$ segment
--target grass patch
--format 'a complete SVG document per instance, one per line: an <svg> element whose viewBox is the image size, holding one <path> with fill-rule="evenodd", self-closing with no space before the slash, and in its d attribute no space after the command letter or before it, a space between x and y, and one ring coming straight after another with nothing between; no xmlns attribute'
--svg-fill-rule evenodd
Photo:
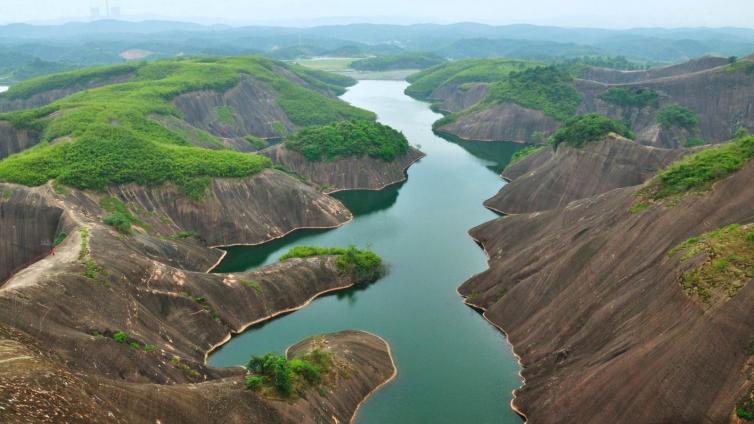
<svg viewBox="0 0 754 424"><path fill-rule="evenodd" d="M301 126L322 125L345 119L375 119L374 114L291 82L284 74L292 72L312 86L331 91L340 88L331 81L317 80L322 74L259 57L180 59L150 62L133 68L133 77L126 82L94 88L73 94L41 108L0 114L0 120L7 120L17 127L42 130L42 140L38 146L0 161L0 180L34 186L43 184L52 179L76 188L101 190L110 184L136 183L142 185L157 185L167 182L175 182L184 194L196 199L202 198L211 177L246 177L272 165L268 159L257 155L222 150L212 151L192 146L181 131L164 127L149 116L162 115L178 117L178 112L170 101L179 94L200 90L225 91L237 84L245 73L265 83L274 90L279 104L294 124ZM23 96L33 92L40 92L79 76L78 72L35 80L13 96ZM72 138L72 142L53 144L49 142L62 137Z"/></svg>
<svg viewBox="0 0 754 424"><path fill-rule="evenodd" d="M198 233L191 231L187 231L183 230L179 232L170 236L171 239L176 240L198 237Z"/></svg>
<svg viewBox="0 0 754 424"><path fill-rule="evenodd" d="M142 65L140 64L123 64L125 65L106 66L102 66L73 71L49 76L45 76L27 80L18 84L13 85L4 93L0 94L0 98L5 98L10 100L19 99L25 99L37 94L51 90L72 87L94 84L100 82L104 82L115 77L124 76L134 72Z"/></svg>
<svg viewBox="0 0 754 424"><path fill-rule="evenodd" d="M254 280L240 280L240 283L247 287L254 289L257 293L257 294L261 295L263 290L259 282Z"/></svg>
<svg viewBox="0 0 754 424"><path fill-rule="evenodd" d="M483 103L511 102L530 109L540 110L550 117L560 121L564 121L575 114L578 106L581 101L581 96L572 84L573 78L568 72L556 66L540 66L517 72L512 72L501 80L490 85L489 91Z"/></svg>
<svg viewBox="0 0 754 424"><path fill-rule="evenodd" d="M626 88L618 87L612 87L599 95L600 99L608 103L614 104L623 107L643 108L648 107L659 108L659 94L652 89L639 87Z"/></svg>
<svg viewBox="0 0 754 424"><path fill-rule="evenodd" d="M564 143L572 147L580 148L589 143L601 140L610 133L616 133L620 135L632 139L636 137L624 124L619 121L613 120L599 114L587 114L574 117L566 121L563 127L557 130L550 138L550 142L555 148Z"/></svg>
<svg viewBox="0 0 754 424"><path fill-rule="evenodd" d="M249 361L246 368L252 374L246 378L245 384L248 389L258 391L268 395L275 394L284 398L288 398L295 394L303 395L304 390L308 387L321 385L324 381L324 377L333 369L333 362L329 353L316 349L310 353L291 359L284 356L268 353L263 356L253 356Z"/></svg>
<svg viewBox="0 0 754 424"><path fill-rule="evenodd" d="M378 279L382 274L384 270L383 264L381 258L369 249L358 249L354 246L350 246L346 248L331 248L307 246L296 246L291 249L279 259L283 261L294 258L304 258L316 256L326 256L333 255L337 256L336 265L340 271L353 277L355 283L363 283L372 282Z"/></svg>
<svg viewBox="0 0 754 424"><path fill-rule="evenodd" d="M743 397L738 403L736 407L736 416L744 420L750 421L754 421L754 389L750 389L748 394Z"/></svg>
<svg viewBox="0 0 754 424"><path fill-rule="evenodd" d="M703 301L708 303L712 301L714 294L720 294L732 298L750 279L754 278L754 243L751 226L744 226L733 224L712 232L691 238L670 250L668 254L671 258L680 254L681 261L685 261L695 258L699 255L705 255L705 261L682 275L679 281L686 294L690 296L697 296Z"/></svg>
<svg viewBox="0 0 754 424"><path fill-rule="evenodd" d="M263 149L266 145L266 143L260 138L250 134L245 136L245 139L253 146L258 150Z"/></svg>
<svg viewBox="0 0 754 424"><path fill-rule="evenodd" d="M133 224L141 226L145 225L142 221L138 219L131 213L123 202L111 196L106 196L101 199L99 203L102 209L111 213L103 219L104 223L114 228L125 235L131 234L131 227Z"/></svg>
<svg viewBox="0 0 754 424"><path fill-rule="evenodd" d="M527 146L522 149L515 152L512 156L510 161L508 165L509 166L518 162L547 148L547 146Z"/></svg>
<svg viewBox="0 0 754 424"><path fill-rule="evenodd" d="M699 124L699 118L696 113L684 107L677 104L670 104L662 107L658 112L657 117L657 121L661 126L662 128L667 130L675 127L685 129L691 131L695 130Z"/></svg>
<svg viewBox="0 0 754 424"><path fill-rule="evenodd" d="M754 155L754 137L747 137L722 145L708 148L697 153L687 156L672 164L664 170L660 172L643 188L636 194L640 199L649 200L661 200L681 195L693 191L704 191L709 189L714 183L731 175L742 168Z"/></svg>
<svg viewBox="0 0 754 424"><path fill-rule="evenodd" d="M59 245L66 239L68 234L66 232L62 231L61 232L57 234L53 241L53 246L55 247Z"/></svg>
<svg viewBox="0 0 754 424"><path fill-rule="evenodd" d="M522 70L534 65L536 63L526 61L507 59L470 59L449 62L428 69L409 76L408 81L412 84L405 90L406 94L417 99L426 100L430 97L433 91L442 86L449 85L461 85L467 83L491 83L505 78L509 73Z"/></svg>
<svg viewBox="0 0 754 424"><path fill-rule="evenodd" d="M367 155L388 162L392 161L398 156L406 154L410 148L408 142L403 134L385 125L371 121L360 120L358 121L345 121L323 126L306 128L287 138L284 143L287 148L300 153L312 161L332 161L343 157Z"/></svg>
<svg viewBox="0 0 754 424"><path fill-rule="evenodd" d="M218 119L218 121L224 124L231 125L235 124L234 112L233 108L229 106L219 106L215 109Z"/></svg>

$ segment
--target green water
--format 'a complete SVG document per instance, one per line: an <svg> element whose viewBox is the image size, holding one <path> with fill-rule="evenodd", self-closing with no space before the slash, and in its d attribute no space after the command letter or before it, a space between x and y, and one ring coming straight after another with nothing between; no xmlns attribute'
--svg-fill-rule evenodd
<svg viewBox="0 0 754 424"><path fill-rule="evenodd" d="M357 106L377 112L379 120L402 131L413 145L419 144L428 156L410 168L408 181L379 192L344 192L336 194L354 213L355 220L339 229L324 231L299 231L285 238L261 246L232 248L218 271L235 272L271 263L292 246L304 244L327 246L370 245L389 265L389 275L372 285L322 297L304 309L253 328L236 337L209 358L213 366L231 366L245 363L249 356L270 351L281 352L288 346L308 336L347 329L361 329L380 335L390 343L399 370L397 378L372 396L359 411L357 423L521 423L520 419L509 408L512 390L519 387L518 366L503 335L486 322L478 313L464 305L456 289L464 280L486 268L485 254L466 234L467 230L497 216L482 207L482 202L496 193L504 183L497 174L520 146L507 143L460 143L447 141L432 134L431 123L440 117L425 104L403 95L406 83L394 81L362 81L344 95L344 99Z"/></svg>

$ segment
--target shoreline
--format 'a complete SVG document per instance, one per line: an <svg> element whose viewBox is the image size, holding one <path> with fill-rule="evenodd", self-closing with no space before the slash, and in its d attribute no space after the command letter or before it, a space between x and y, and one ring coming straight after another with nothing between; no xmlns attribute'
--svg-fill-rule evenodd
<svg viewBox="0 0 754 424"><path fill-rule="evenodd" d="M511 352L516 359L520 368L518 374L521 381L521 385L512 391L512 398L509 404L510 408L518 415L523 418L525 424L528 422L528 418L524 412L514 404L517 398L516 392L525 386L526 380L522 373L525 367L522 361L522 357L515 351L515 344L511 341L509 336L503 327L490 320L486 314L486 309L469 301L467 297L461 294L459 290L461 286L457 286L456 292L461 298L464 304L477 311L481 311L481 315L483 319L499 331L505 338L511 349ZM487 259L487 270L481 272L473 275L467 278L464 283L477 275L489 270L489 263L490 257L489 253L481 241L473 236L467 230L467 235L479 246L484 253Z"/></svg>

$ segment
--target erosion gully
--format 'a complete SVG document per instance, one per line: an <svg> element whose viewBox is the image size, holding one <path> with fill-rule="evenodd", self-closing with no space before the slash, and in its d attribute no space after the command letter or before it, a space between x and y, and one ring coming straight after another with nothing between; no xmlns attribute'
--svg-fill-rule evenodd
<svg viewBox="0 0 754 424"><path fill-rule="evenodd" d="M374 284L322 297L303 309L252 328L234 338L208 359L212 366L231 366L244 364L252 354L284 351L286 347L308 336L348 329L361 329L380 335L390 343L399 372L395 380L377 392L362 406L356 419L360 423L521 423L521 419L509 408L511 392L520 385L519 366L504 336L464 303L455 289L467 278L486 269L486 256L465 232L469 229L497 216L482 206L482 202L496 193L504 183L498 174L519 146L513 143L451 142L433 134L431 124L441 117L425 104L404 95L407 83L397 81L361 81L344 95L343 99L356 106L376 112L380 121L403 132L411 144L418 145L428 155L409 169L407 181L380 191L351 191L334 194L356 215L352 222L333 230L300 230L284 238L254 247L233 247L215 272L238 272L272 263L294 245L371 247L388 265L388 274Z"/></svg>

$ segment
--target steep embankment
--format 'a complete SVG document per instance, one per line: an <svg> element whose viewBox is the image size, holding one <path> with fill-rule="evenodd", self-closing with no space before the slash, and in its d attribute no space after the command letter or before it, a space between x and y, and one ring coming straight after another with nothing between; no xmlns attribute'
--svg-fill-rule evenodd
<svg viewBox="0 0 754 424"><path fill-rule="evenodd" d="M751 282L751 263L745 239L722 239L706 247L691 247L704 238L693 239L680 255L673 248L688 239L710 232L711 241L723 233L717 230L731 224L750 224L754 219L754 191L749 183L754 176L754 162L744 163L742 170L712 185L695 183L697 192L676 195L669 200L636 208L638 187L623 188L570 203L567 207L541 212L504 217L475 228L470 233L488 252L490 269L466 281L460 289L468 303L484 310L484 316L505 331L523 365L524 386L516 391L513 406L533 422L728 422L733 415L736 403L750 393L753 382L751 342L754 336L754 286ZM676 176L704 175L697 161L674 170ZM719 259L716 249L745 249ZM701 275L712 278L692 286ZM679 181L666 175L664 182Z"/></svg>
<svg viewBox="0 0 754 424"><path fill-rule="evenodd" d="M439 126L436 131L450 134L459 138L467 140L490 141L511 141L523 143L541 143L543 138L554 132L560 125L558 121L546 115L541 111L523 107L513 103L499 103L488 107L476 109L461 115L451 123Z"/></svg>
<svg viewBox="0 0 754 424"><path fill-rule="evenodd" d="M341 203L330 197L322 195L316 188L282 172L274 170L267 170L247 179L214 179L203 200L195 201L182 195L175 186L143 187L134 184L109 188L110 194L139 210L150 211L141 218L153 228L169 235L183 230L201 235L202 239L209 245L258 244L283 236L294 229L303 228L329 228L336 227L350 220L352 215Z"/></svg>
<svg viewBox="0 0 754 424"><path fill-rule="evenodd" d="M315 423L334 416L341 421L348 421L363 398L393 375L394 369L387 345L379 338L358 332L324 336L324 344L338 365L336 383L319 395L296 398L290 403L275 402L250 392L243 386L244 372L239 369L216 369L205 366L206 354L249 325L301 307L323 293L349 287L355 283L353 275L340 269L334 256L294 259L250 272L234 274L208 274L204 272L221 257L221 252L207 248L201 239L231 242L263 241L278 235L267 228L263 218L276 220L276 231L289 232L304 219L313 224L342 223L336 215L347 213L340 203L274 170L243 181L216 181L206 202L177 201L171 189L118 188L111 191L121 199L104 198L98 193L70 190L58 195L48 186L34 188L6 185L0 187L13 193L2 201L3 210L25 210L25 214L6 214L3 228L17 228L20 235L49 223L46 234L32 234L37 238L59 234L60 216L65 214L69 235L51 254L4 281L0 291L0 321L27 335L9 337L3 359L29 365L7 370L1 390L20 399L15 405L0 412L4 419L19 421L28 405L39 405L67 421L83 410L98 420L92 409L105 406L119 419L130 422L180 421L197 422L206 420L210 409L213 422L239 422L252 417L261 421L298 422L302 414ZM38 368L48 368L61 375L76 375L72 390L54 397L32 391L45 379L37 376ZM129 235L120 233L100 221L109 209L120 210L134 223ZM213 236L216 227L195 218L206 215L221 221L236 221L236 227ZM96 386L97 399L73 408L79 392L88 392ZM201 223L195 236L177 223ZM270 201L278 195L291 201L283 207ZM37 345L52 353L33 353ZM235 399L224 407L226 399Z"/></svg>
<svg viewBox="0 0 754 424"><path fill-rule="evenodd" d="M710 56L706 56L683 63L645 70L629 70L629 71L596 67L589 67L583 70L580 74L580 78L608 84L624 84L656 79L670 77L707 70L727 65L729 60L726 58Z"/></svg>
<svg viewBox="0 0 754 424"><path fill-rule="evenodd" d="M482 83L476 75L452 74L433 79L428 75L418 74L407 91L434 101L436 108L452 114L435 124L438 131L469 140L493 140L541 143L568 117L576 114L597 113L626 122L637 135L637 141L643 144L669 148L684 147L687 143L698 144L700 139L708 143L719 143L730 139L739 128L754 130L754 62L744 58L731 65L727 59L706 57L683 64L643 71L624 71L590 68L580 72L576 78L555 77L558 72L540 72L536 69L497 75L497 79ZM687 122L669 122L662 117L663 107L679 105L690 115ZM636 96L637 91L651 94L655 97L641 99ZM444 79L460 79L462 83L446 83ZM572 96L576 101L575 108L570 105ZM535 77L526 77L529 72Z"/></svg>
<svg viewBox="0 0 754 424"><path fill-rule="evenodd" d="M509 171L504 172L503 176L512 180L495 196L485 202L485 206L502 213L513 214L541 211L563 207L572 201L594 196L617 188L636 186L651 178L655 173L677 159L684 154L684 150L668 150L642 146L630 140L611 134L602 140L580 148L562 145L553 153L541 152L535 153L530 160Z"/></svg>
<svg viewBox="0 0 754 424"><path fill-rule="evenodd" d="M0 160L11 155L25 150L35 145L39 142L39 133L36 131L28 129L16 129L8 122L0 121Z"/></svg>
<svg viewBox="0 0 754 424"><path fill-rule="evenodd" d="M415 162L425 155L412 146L406 154L397 157L391 162L365 156L340 158L333 161L310 161L300 153L289 149L281 144L259 152L285 168L307 179L327 192L343 190L378 190L406 179L406 170Z"/></svg>
<svg viewBox="0 0 754 424"><path fill-rule="evenodd" d="M243 138L250 134L263 138L278 138L289 132L293 132L296 127L278 104L273 90L265 86L263 82L246 78L237 85L228 91L222 92L208 90L188 93L180 95L173 100L174 104L181 113L182 118L193 126L204 130L210 133L224 138L239 139L247 145L252 145ZM218 110L222 111L224 107L228 116L218 117Z"/></svg>

